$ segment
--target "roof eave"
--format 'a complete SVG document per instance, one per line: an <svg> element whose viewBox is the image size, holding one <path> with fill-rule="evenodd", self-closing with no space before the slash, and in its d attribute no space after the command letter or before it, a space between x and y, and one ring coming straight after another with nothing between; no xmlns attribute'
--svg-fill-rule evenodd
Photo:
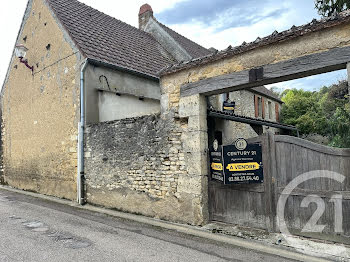
<svg viewBox="0 0 350 262"><path fill-rule="evenodd" d="M348 10L329 18L324 18L320 20L315 19L311 22L298 27L294 26L289 29L279 33L275 32L270 35L263 38L258 38L254 41L250 43L243 43L242 45L235 47L230 46L226 49L212 54L195 59L190 60L185 62L170 66L161 72L161 76L167 75L190 69L195 67L213 63L222 59L230 58L236 55L276 43L277 42L282 42L297 38L308 34L317 32L345 23L350 22L350 11Z"/></svg>
<svg viewBox="0 0 350 262"><path fill-rule="evenodd" d="M100 66L102 66L117 70L129 73L135 75L139 76L155 81L159 82L159 77L149 74L144 73L136 70L125 67L120 66L115 64L112 64L108 62L99 60L92 58L87 58L88 62L93 65Z"/></svg>
<svg viewBox="0 0 350 262"><path fill-rule="evenodd" d="M275 101L280 103L283 104L284 102L278 98L271 96L262 92L256 91L258 90L251 89L247 89L247 91L251 91L252 92L263 96Z"/></svg>

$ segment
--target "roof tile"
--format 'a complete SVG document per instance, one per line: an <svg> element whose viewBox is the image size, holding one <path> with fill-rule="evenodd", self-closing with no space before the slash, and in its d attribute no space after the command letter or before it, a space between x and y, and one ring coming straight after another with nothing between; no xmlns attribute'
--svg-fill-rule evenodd
<svg viewBox="0 0 350 262"><path fill-rule="evenodd" d="M276 31L270 35L262 38L259 37L254 41L250 43L243 42L241 45L233 48L230 46L226 49L221 51L212 53L198 58L192 59L186 63L179 63L175 65L170 65L160 73L163 75L170 74L182 70L197 66L202 65L223 59L227 58L261 47L269 45L274 43L286 41L295 38L314 32L329 28L343 23L350 22L350 10L347 10L335 15L328 18L323 18L319 20L314 19L309 23L298 27L293 25L290 29L284 31L279 33Z"/></svg>
<svg viewBox="0 0 350 262"><path fill-rule="evenodd" d="M80 49L88 58L102 60L108 63L152 76L157 77L159 72L165 67L174 62L167 57L162 55L160 44L149 34L123 22L107 15L84 4L76 0L47 0L57 17Z"/></svg>
<svg viewBox="0 0 350 262"><path fill-rule="evenodd" d="M180 45L181 45L192 58L196 58L205 56L211 54L212 52L187 38L179 34L173 30L161 23L157 21L162 28Z"/></svg>

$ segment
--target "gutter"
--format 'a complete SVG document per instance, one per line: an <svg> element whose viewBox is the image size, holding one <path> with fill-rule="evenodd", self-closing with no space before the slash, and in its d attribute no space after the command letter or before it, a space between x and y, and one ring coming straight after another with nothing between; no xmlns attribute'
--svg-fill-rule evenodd
<svg viewBox="0 0 350 262"><path fill-rule="evenodd" d="M82 65L80 72L80 121L78 127L78 160L77 187L77 202L81 205L85 204L84 191L84 178L85 180L84 173L84 141L85 119L85 81L84 76L85 70L89 62L86 58L84 62Z"/></svg>

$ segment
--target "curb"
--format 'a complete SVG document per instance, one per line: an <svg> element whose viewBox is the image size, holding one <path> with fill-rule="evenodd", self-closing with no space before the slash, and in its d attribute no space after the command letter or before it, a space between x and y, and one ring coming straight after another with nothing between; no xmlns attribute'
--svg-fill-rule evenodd
<svg viewBox="0 0 350 262"><path fill-rule="evenodd" d="M25 195L61 204L70 206L81 209L104 214L115 217L142 223L149 225L179 232L185 234L215 241L236 246L239 247L256 251L263 253L290 259L309 262L317 262L330 261L324 259L310 256L273 246L256 242L251 240L241 239L237 237L214 234L192 226L174 223L160 220L153 218L112 210L87 204L82 206L75 202L54 197L26 191L16 189L6 186L0 185L0 189Z"/></svg>

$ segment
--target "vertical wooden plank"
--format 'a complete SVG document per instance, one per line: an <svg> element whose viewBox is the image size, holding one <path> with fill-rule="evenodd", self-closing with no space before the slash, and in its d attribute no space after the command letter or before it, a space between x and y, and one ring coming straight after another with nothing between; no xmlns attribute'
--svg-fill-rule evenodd
<svg viewBox="0 0 350 262"><path fill-rule="evenodd" d="M344 174L342 174L346 176L346 180L344 182L344 186L345 184L344 190L349 191L350 191L350 156L345 156L344 159L346 165L344 169Z"/></svg>
<svg viewBox="0 0 350 262"><path fill-rule="evenodd" d="M301 230L302 227L300 213L300 203L298 197L299 196L293 196L294 200L293 201L293 213L294 225L296 229Z"/></svg>
<svg viewBox="0 0 350 262"><path fill-rule="evenodd" d="M333 171L334 171L333 167L332 169L333 161L334 156L327 154L325 154L325 162L326 170ZM335 181L334 181L330 179L328 181L328 186L327 190L330 191L332 191L333 190Z"/></svg>
<svg viewBox="0 0 350 262"><path fill-rule="evenodd" d="M297 164L298 166L297 159L297 145L291 144L289 146L290 150L289 153L290 151L289 157L290 155L290 160L288 164L289 164L290 175L288 179L289 183L295 178L299 175L297 174L296 169Z"/></svg>
<svg viewBox="0 0 350 262"><path fill-rule="evenodd" d="M267 133L260 137L262 137L261 143L262 147L263 170L264 180L264 185L265 191L263 194L264 207L265 213L264 212L265 222L266 227L271 233L273 230L272 226L268 219L265 218L272 216L271 215L271 186L270 165L271 158L270 154L269 145L270 133Z"/></svg>
<svg viewBox="0 0 350 262"><path fill-rule="evenodd" d="M208 206L209 220L212 221L213 219L213 198L212 193L213 189L209 180L208 185Z"/></svg>
<svg viewBox="0 0 350 262"><path fill-rule="evenodd" d="M343 157L341 156L332 156L332 170L335 172L342 174L344 174L343 166ZM342 184L336 181L333 181L332 186L333 184L333 190L331 191L341 191L342 189Z"/></svg>
<svg viewBox="0 0 350 262"><path fill-rule="evenodd" d="M343 225L344 235L346 236L350 236L350 216L347 214L350 214L350 200L346 199L347 200L343 200L343 206L342 204L343 210ZM346 214L348 215L345 215Z"/></svg>
<svg viewBox="0 0 350 262"><path fill-rule="evenodd" d="M293 162L295 173L293 179L298 176L304 173L303 160L304 162L302 151L303 148L297 145L293 145L294 163Z"/></svg>
<svg viewBox="0 0 350 262"><path fill-rule="evenodd" d="M286 166L286 184L288 184L293 180L293 176L292 171L293 173L292 166L293 162L292 162L294 157L292 152L292 148L293 144L291 144L285 143L284 145L286 153L286 157L284 165Z"/></svg>
<svg viewBox="0 0 350 262"><path fill-rule="evenodd" d="M276 157L277 159L276 146L276 140L275 142L276 135L270 134L269 146L270 158L270 167L271 187L271 211L270 220L271 226L274 232L277 232L277 223L276 219L277 213L278 191L278 187L277 185L278 181L277 164Z"/></svg>
<svg viewBox="0 0 350 262"><path fill-rule="evenodd" d="M257 208L257 200L255 195L257 194L255 194L250 196L250 221L253 223L257 222L257 212L256 214Z"/></svg>
<svg viewBox="0 0 350 262"><path fill-rule="evenodd" d="M315 162L317 152L316 152L312 150L307 150L307 157L309 169L309 171L314 171L315 169L315 165L314 160ZM316 180L314 179L312 180L308 180L304 182L305 187L304 188L308 190L314 190L316 188L315 183L316 185Z"/></svg>
<svg viewBox="0 0 350 262"><path fill-rule="evenodd" d="M327 165L327 155L323 153L321 153L320 156L320 168L318 169L322 170L323 173L327 172L329 168ZM325 178L321 178L320 181L321 182L320 185L319 189L323 191L328 191L329 189L329 179Z"/></svg>
<svg viewBox="0 0 350 262"><path fill-rule="evenodd" d="M305 173L310 171L308 159L308 149L301 147L300 148L301 152L298 153L301 155L302 161L302 173ZM307 188L307 183L305 186L305 183L303 184L298 187L303 188L305 188L303 189Z"/></svg>
<svg viewBox="0 0 350 262"><path fill-rule="evenodd" d="M277 167L279 177L278 181L279 183L277 184L281 187L285 187L287 183L287 172L285 163L287 162L286 159L286 155L287 153L284 147L284 143L280 142L276 144L276 150L277 148L276 155L277 159L278 157L278 169Z"/></svg>
<svg viewBox="0 0 350 262"><path fill-rule="evenodd" d="M257 223L261 226L262 224L266 228L265 224L265 220L262 220L263 216L264 218L265 211L262 209L264 208L263 203L263 194L261 193L256 193L255 196L255 202L256 200L255 207L255 219Z"/></svg>
<svg viewBox="0 0 350 262"><path fill-rule="evenodd" d="M259 114L258 105L258 96L254 95L254 100L255 114L255 118L258 118Z"/></svg>
<svg viewBox="0 0 350 262"><path fill-rule="evenodd" d="M349 159L349 158L345 157L341 157L340 168L339 173L349 178L347 179L349 180L350 178L348 174L350 166ZM347 184L350 182L345 180L341 185L341 187L342 191L346 191L348 187Z"/></svg>

